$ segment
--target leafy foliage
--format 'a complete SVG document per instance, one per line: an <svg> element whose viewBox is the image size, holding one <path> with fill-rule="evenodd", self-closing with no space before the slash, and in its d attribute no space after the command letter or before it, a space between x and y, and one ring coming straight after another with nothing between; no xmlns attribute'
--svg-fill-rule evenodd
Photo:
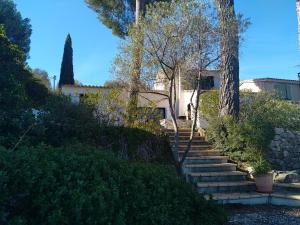
<svg viewBox="0 0 300 225"><path fill-rule="evenodd" d="M72 85L76 82L74 80L73 61L73 57L72 40L70 34L68 34L65 43L63 57L61 67L60 78L59 83L59 87L61 87L63 85Z"/></svg>
<svg viewBox="0 0 300 225"><path fill-rule="evenodd" d="M44 103L46 98L48 95L48 90L34 79L33 75L27 70L23 64L25 57L18 47L10 42L5 33L4 28L0 26L0 106L1 104L0 113L0 144L4 144L6 146L12 146L25 131L30 127L34 120L34 117L32 113L32 108Z"/></svg>
<svg viewBox="0 0 300 225"><path fill-rule="evenodd" d="M255 162L260 154L264 154L264 153L274 136L274 128L279 127L294 130L300 129L300 111L299 107L287 101L281 99L272 93L267 93L263 92L254 94L247 92L242 93L241 102L241 108L239 122L237 122L230 117L218 118L216 113L218 108L218 100L216 92L211 92L201 96L203 97L200 109L206 118L208 118L210 125L207 132L209 139L214 143L215 147L224 151L234 159L240 162L248 163Z"/></svg>
<svg viewBox="0 0 300 225"><path fill-rule="evenodd" d="M98 15L98 17L102 23L110 29L112 29L113 34L118 36L123 37L127 36L129 32L129 27L134 23L135 19L135 0L86 0L86 2L92 10L93 9ZM169 0L144 0L146 6L147 5L159 1L171 1Z"/></svg>
<svg viewBox="0 0 300 225"><path fill-rule="evenodd" d="M30 47L30 38L32 31L30 23L30 20L27 18L23 19L20 13L20 12L17 11L15 3L11 0L0 0L0 24L4 25L5 31L10 41L19 47L25 54L28 58Z"/></svg>
<svg viewBox="0 0 300 225"><path fill-rule="evenodd" d="M202 115L207 119L213 118L217 118L219 109L218 111L219 92L216 90L211 90L211 91L203 93L200 98L200 100L199 109Z"/></svg>
<svg viewBox="0 0 300 225"><path fill-rule="evenodd" d="M44 70L36 68L37 69L32 70L33 75L35 79L36 79L42 84L50 90L51 88L51 83L49 79L49 74Z"/></svg>
<svg viewBox="0 0 300 225"><path fill-rule="evenodd" d="M89 107L93 110L98 123L104 125L108 126L123 125L123 123L125 116L124 108L126 107L126 103L122 97L124 94L123 89L117 88L112 89L104 89L95 93L90 93L86 94L81 98L81 102Z"/></svg>
<svg viewBox="0 0 300 225"><path fill-rule="evenodd" d="M125 128L109 127L113 124L104 123L100 124L94 116L94 108L87 104L74 104L66 97L48 93L47 88L34 78L32 74L24 68L23 61L23 55L16 45L12 44L5 35L4 29L2 27L0 37L0 102L1 106L0 111L0 144L12 149L20 139L22 135L26 134L22 141L22 145L35 145L42 142L55 146L61 146L67 143L78 141L97 146L108 146L117 152L120 150L121 154L124 158L151 161L158 159L163 161L161 157L166 155L169 151L165 140L138 129L133 131ZM112 102L115 95L113 94L110 99L104 99L105 101ZM147 144L148 148L142 147ZM36 109L34 114L32 108ZM163 160L168 161L167 157ZM138 139L132 138L136 136ZM150 150L150 146L154 148Z"/></svg>
<svg viewBox="0 0 300 225"><path fill-rule="evenodd" d="M0 197L1 201L0 210L0 224L34 225L43 224L47 225L62 224L94 225L98 224L133 225L147 225L151 224L162 225L180 225L184 224L195 225L211 225L224 224L226 217L223 210L212 203L207 201L190 186L176 177L175 173L161 166L139 163L130 163L122 161L111 155L85 145L72 145L62 148L57 148L41 145L34 148L22 148L17 151L9 151L0 147Z"/></svg>
<svg viewBox="0 0 300 225"><path fill-rule="evenodd" d="M265 174L269 173L272 169L270 165L266 160L261 157L259 157L258 160L257 160L253 163L252 164L253 169L254 171L253 175L256 176L264 175Z"/></svg>

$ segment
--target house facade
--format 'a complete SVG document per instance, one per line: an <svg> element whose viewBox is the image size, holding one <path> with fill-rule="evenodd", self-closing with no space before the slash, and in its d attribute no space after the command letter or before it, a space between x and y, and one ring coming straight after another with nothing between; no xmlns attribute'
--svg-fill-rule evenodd
<svg viewBox="0 0 300 225"><path fill-rule="evenodd" d="M300 80L294 80L270 78L257 78L259 79L243 80L240 83L240 90L246 90L255 93L263 91L268 92L276 92L284 99L289 100L296 103L300 103ZM155 105L158 111L161 115L163 119L170 120L171 116L168 99L163 95L168 93L168 85L166 79L160 74L158 74L155 83L151 92L145 92L141 91L139 94L138 107L148 107L151 105ZM179 75L176 81L176 90L177 94L176 107L176 118L190 119L191 113L190 114L191 109L190 104L191 98L194 104L195 102L195 96L191 87L193 86ZM107 87L98 86L76 85L64 85L60 88L62 93L70 97L73 102L80 102L80 100L85 94L92 93L100 93L103 95L109 94L112 89ZM211 71L206 71L204 75L203 75L202 90L220 89L220 73L216 70ZM118 98L126 103L129 99L129 91L124 88L120 90L121 92Z"/></svg>
<svg viewBox="0 0 300 225"><path fill-rule="evenodd" d="M259 79L244 80L240 82L240 90L248 90L255 93L263 91L268 92L275 92L281 97L284 99L289 100L295 102L300 102L300 80L276 79L278 78L257 78Z"/></svg>
<svg viewBox="0 0 300 225"><path fill-rule="evenodd" d="M168 93L168 86L165 80L162 76L158 74L155 83L151 92L145 92L141 91L139 94L138 107L149 107L149 105L155 105L160 113L162 115L163 119L170 120L171 116L168 99L163 95ZM190 104L191 97L195 104L195 97L189 83L183 80L179 74L177 79L176 86L177 95L176 106L176 118L189 118ZM110 93L111 88L104 87L98 86L76 85L63 85L61 88L61 92L66 95L70 97L73 102L78 103L82 97L86 94L91 93L99 93L99 92L103 95ZM217 89L220 87L220 80L219 71L207 71L203 76L202 89L206 90ZM123 102L128 102L129 98L129 91L123 88L119 97Z"/></svg>

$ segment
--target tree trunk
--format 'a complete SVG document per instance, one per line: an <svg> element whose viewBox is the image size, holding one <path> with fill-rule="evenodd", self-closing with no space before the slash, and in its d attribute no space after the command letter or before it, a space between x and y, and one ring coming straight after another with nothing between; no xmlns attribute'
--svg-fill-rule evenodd
<svg viewBox="0 0 300 225"><path fill-rule="evenodd" d="M174 102L176 102L176 95L175 78L175 74L173 71L172 78L170 81L169 92L169 96L168 100L169 104L171 117L174 131L174 135L175 143L172 150L173 158L177 167L178 167L177 164L178 164L180 159L179 156L179 134L177 121L176 114L176 110Z"/></svg>
<svg viewBox="0 0 300 225"><path fill-rule="evenodd" d="M134 121L136 118L137 109L138 105L139 83L140 79L142 59L142 53L143 49L140 47L142 46L140 42L143 42L143 38L138 37L138 35L143 35L139 32L140 28L140 19L145 13L145 4L144 0L136 0L136 16L135 20L136 32L133 37L135 40L134 39L133 58L133 69L131 77L130 86L130 93L128 107L128 124L131 125Z"/></svg>
<svg viewBox="0 0 300 225"><path fill-rule="evenodd" d="M297 13L298 27L298 41L299 51L300 49L300 0L296 0L296 9Z"/></svg>
<svg viewBox="0 0 300 225"><path fill-rule="evenodd" d="M218 14L221 31L221 84L220 93L219 112L219 116L231 115L236 119L238 119L239 111L239 43L238 26L234 9L234 0L215 0L218 10Z"/></svg>

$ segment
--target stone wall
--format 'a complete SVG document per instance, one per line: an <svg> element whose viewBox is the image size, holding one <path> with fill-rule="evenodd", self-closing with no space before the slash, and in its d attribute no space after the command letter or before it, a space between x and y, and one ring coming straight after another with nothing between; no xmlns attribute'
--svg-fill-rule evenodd
<svg viewBox="0 0 300 225"><path fill-rule="evenodd" d="M270 150L269 148L268 156L269 162L273 165L274 169L279 170L300 170L300 132L298 131L293 131L285 130L281 128L276 128L275 131L275 135L273 140L270 145Z"/></svg>

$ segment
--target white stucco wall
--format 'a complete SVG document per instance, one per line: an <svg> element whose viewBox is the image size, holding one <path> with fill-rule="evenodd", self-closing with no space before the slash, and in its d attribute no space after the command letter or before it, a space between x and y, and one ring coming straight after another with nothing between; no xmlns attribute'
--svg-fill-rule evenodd
<svg viewBox="0 0 300 225"><path fill-rule="evenodd" d="M255 93L262 91L262 90L255 82L251 80L246 80L248 81L241 81L240 88L240 90L244 90L247 91L247 90Z"/></svg>
<svg viewBox="0 0 300 225"><path fill-rule="evenodd" d="M155 104L157 108L165 108L166 119L171 119L171 115L170 110L168 99L164 96L159 94L151 93L140 93L139 98L139 107L146 107L153 103ZM65 95L70 96L73 102L80 102L80 95L88 93L95 93L99 92L104 93L108 93L110 90L110 88L99 87L95 86L82 86L64 85L61 90ZM190 99L192 95L193 91L191 90L184 90L181 84L180 75L176 80L176 84L177 84L176 88L177 96L176 109L176 113L177 117L180 116L186 116L187 114L188 105L190 104ZM154 91L167 94L167 84L162 73L157 74L157 81L154 86ZM214 84L215 88L220 88L220 80L219 71L212 70L214 71L205 71L205 76L214 76ZM129 93L125 90L120 96L123 102L127 102L129 98ZM196 96L194 95L193 100L194 105Z"/></svg>
<svg viewBox="0 0 300 225"><path fill-rule="evenodd" d="M67 95L65 96L70 96L72 102L77 103L80 101L80 95L83 94L92 93L96 94L97 93L108 94L111 89L110 88L96 87L83 86L79 86L65 85L67 86L63 86L61 90L63 94ZM170 113L168 99L164 96L159 94L153 93L140 93L139 95L138 106L141 107L148 107L153 104L158 108L165 108L166 117L167 119L171 119L171 115ZM129 97L129 93L127 90L123 90L121 94L120 94L118 98L124 102L128 102ZM160 91L161 94L165 93L166 92Z"/></svg>

